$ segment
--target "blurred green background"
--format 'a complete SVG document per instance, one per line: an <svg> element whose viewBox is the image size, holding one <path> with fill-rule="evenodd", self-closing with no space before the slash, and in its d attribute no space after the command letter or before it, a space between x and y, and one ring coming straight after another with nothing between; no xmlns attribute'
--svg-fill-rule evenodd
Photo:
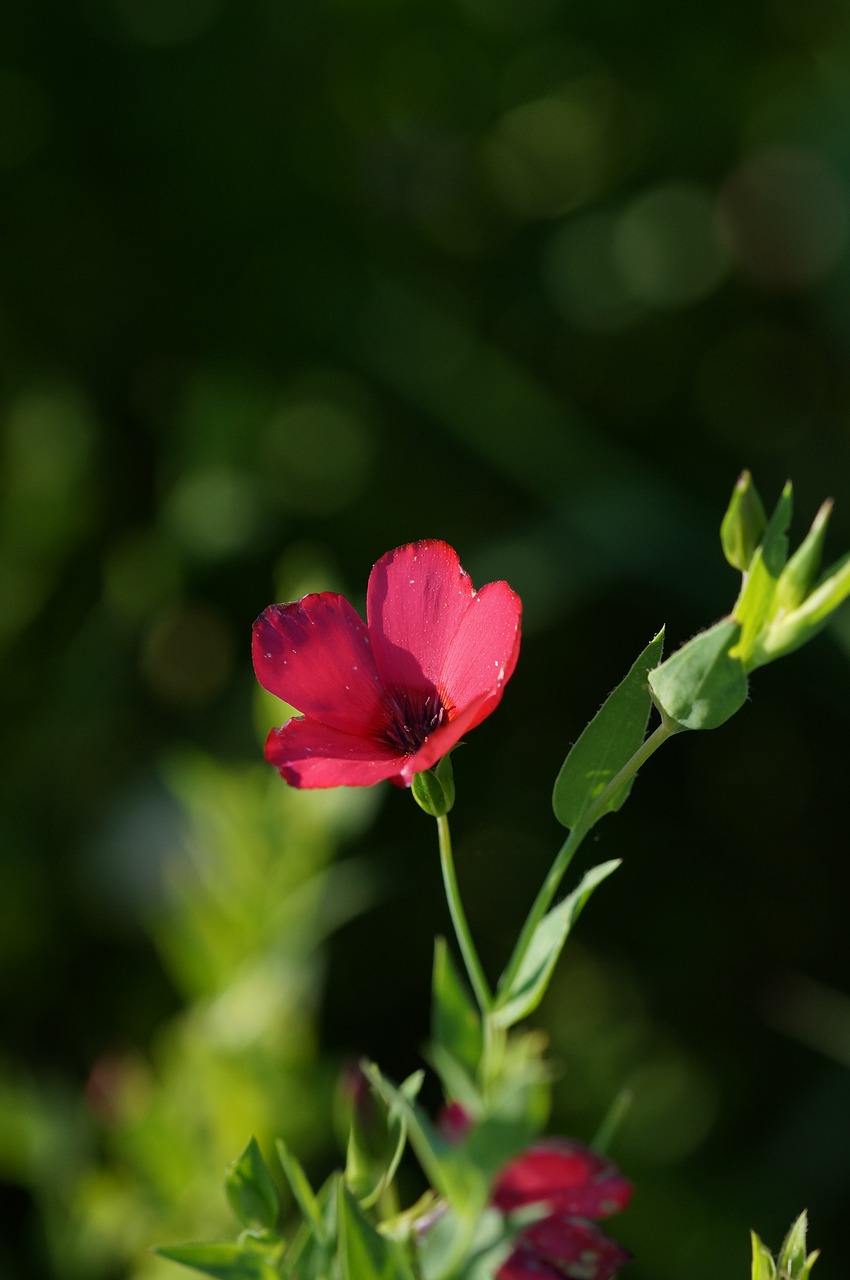
<svg viewBox="0 0 850 1280"><path fill-rule="evenodd" d="M335 1157L329 1110L341 1065L366 1052L397 1077L416 1067L425 1037L432 933L446 929L432 825L400 792L293 794L261 762L261 738L279 713L256 695L249 659L250 622L268 602L333 585L361 603L370 564L398 542L434 535L455 544L476 583L506 577L525 599L524 653L500 711L457 757L454 827L461 884L486 961L496 969L560 839L549 806L550 786L568 746L662 621L673 647L730 608L738 582L721 558L716 531L736 474L747 465L770 504L789 475L796 481L799 538L825 495L838 500L828 546L833 560L850 545L850 10L838 0L685 6L554 0L47 0L0 15L0 430L0 652L2 656L0 1173L3 1195L0 1266L4 1280L161 1280L179 1272L145 1252L152 1243L232 1234L220 1182L249 1135L284 1134L318 1177ZM773 1244L807 1205L822 1280L843 1276L850 1177L850 972L846 800L850 689L850 614L806 650L756 675L750 704L723 730L673 741L647 768L626 811L605 821L583 860L626 859L589 908L540 1015L561 1068L552 1129L589 1139L618 1088L632 1087L636 1101L613 1152L638 1191L614 1233L637 1254L631 1280L723 1280L748 1275L748 1227Z"/></svg>

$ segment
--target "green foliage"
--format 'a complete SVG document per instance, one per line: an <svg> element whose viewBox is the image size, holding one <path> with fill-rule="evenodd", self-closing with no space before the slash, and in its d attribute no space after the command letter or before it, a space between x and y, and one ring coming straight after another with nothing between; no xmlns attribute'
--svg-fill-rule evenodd
<svg viewBox="0 0 850 1280"><path fill-rule="evenodd" d="M278 1280L279 1275L278 1268L256 1252L236 1245L224 1244L189 1244L191 1245L160 1247L156 1251L159 1256L220 1280Z"/></svg>
<svg viewBox="0 0 850 1280"><path fill-rule="evenodd" d="M733 653L741 632L740 624L730 619L719 622L684 645L662 664L650 673L649 684L653 699L665 718L677 729L705 730L719 727L746 703L748 688L744 665Z"/></svg>
<svg viewBox="0 0 850 1280"><path fill-rule="evenodd" d="M586 871L579 884L564 900L546 914L536 927L518 969L498 992L493 1016L497 1025L507 1028L522 1020L538 1006L546 991L556 964L575 922L592 893L620 864L619 860L612 860Z"/></svg>
<svg viewBox="0 0 850 1280"><path fill-rule="evenodd" d="M827 526L832 510L832 502L825 502L818 511L808 533L789 560L787 534L792 512L792 488L790 481L785 487L761 541L747 569L732 615L741 625L741 635L733 651L735 657L750 671L791 652L815 636L850 594L850 554L842 558L817 580Z"/></svg>
<svg viewBox="0 0 850 1280"><path fill-rule="evenodd" d="M807 1216L805 1210L791 1227L775 1260L769 1249L765 1247L755 1232L751 1232L752 1256L752 1280L809 1280L815 1262L819 1255L819 1251L806 1252Z"/></svg>
<svg viewBox="0 0 850 1280"><path fill-rule="evenodd" d="M570 750L556 780L553 796L553 806L556 818L567 828L580 829L591 814L593 823L606 813L619 809L627 798L635 778L631 775L612 791L607 791L615 777L627 764L643 742L652 705L647 683L648 673L660 663L665 633L661 630L639 656L624 679L609 696Z"/></svg>
<svg viewBox="0 0 850 1280"><path fill-rule="evenodd" d="M169 782L180 804L167 864L167 895L147 926L184 1005L160 1031L150 1057L123 1051L96 1063L88 1089L94 1107L86 1111L74 1097L7 1080L0 1090L0 1160L13 1147L31 1152L19 1175L48 1210L49 1241L56 1280L121 1273L131 1280L159 1280L166 1267L149 1253L151 1242L221 1236L232 1228L221 1192L221 1171L228 1166L228 1199L245 1227L272 1226L276 1220L274 1183L252 1144L230 1165L252 1129L269 1147L280 1133L307 1156L330 1144L329 1110L334 1081L333 1067L317 1055L315 1026L321 981L321 946L329 931L366 902L371 891L364 867L331 865L340 839L363 823L375 800L367 793L300 797L287 790L264 765L236 768L186 755L168 762ZM234 1259L249 1251L245 1267L259 1267L248 1241ZM7 1115L30 1135L15 1137Z"/></svg>
<svg viewBox="0 0 850 1280"><path fill-rule="evenodd" d="M338 1254L342 1280L414 1280L414 1273L404 1257L400 1246L379 1233L369 1222L345 1184L341 1182L338 1193Z"/></svg>
<svg viewBox="0 0 850 1280"><path fill-rule="evenodd" d="M451 1095L462 1101L469 1093L471 1082L476 1080L481 1060L483 1045L483 1032L480 1015L456 968L444 938L436 938L432 984L432 1051L438 1050L442 1071L455 1069L451 1082Z"/></svg>
<svg viewBox="0 0 850 1280"><path fill-rule="evenodd" d="M244 1227L252 1230L275 1228L280 1210L280 1205L276 1187L266 1166L256 1140L252 1137L242 1155L228 1166L225 1176L225 1190L233 1212Z"/></svg>

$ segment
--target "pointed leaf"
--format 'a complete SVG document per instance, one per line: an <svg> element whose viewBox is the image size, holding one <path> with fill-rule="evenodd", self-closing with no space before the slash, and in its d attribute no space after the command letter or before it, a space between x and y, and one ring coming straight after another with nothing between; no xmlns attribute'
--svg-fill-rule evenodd
<svg viewBox="0 0 850 1280"><path fill-rule="evenodd" d="M634 780L633 776L603 801L597 812L595 807L605 789L632 757L643 742L652 704L647 685L648 672L661 661L664 634L662 629L638 657L626 677L609 696L569 752L556 781L553 796L553 806L556 818L566 827L576 829L594 806L593 821L620 808L627 797Z"/></svg>
<svg viewBox="0 0 850 1280"><path fill-rule="evenodd" d="M233 1244L188 1244L189 1245L159 1247L154 1251L162 1257L221 1280L279 1280L278 1271L259 1254Z"/></svg>
<svg viewBox="0 0 850 1280"><path fill-rule="evenodd" d="M664 715L684 729L711 729L723 723L743 705L747 697L747 679L741 661L730 654L740 635L740 626L734 619L724 619L688 642L649 675L649 684L654 701Z"/></svg>
<svg viewBox="0 0 850 1280"><path fill-rule="evenodd" d="M483 1047L483 1033L479 1014L456 968L444 938L437 938L435 944L433 980L432 1032L435 1043L466 1069L471 1079L476 1078Z"/></svg>
<svg viewBox="0 0 850 1280"><path fill-rule="evenodd" d="M336 1231L338 1175L334 1175L327 1180L315 1197L315 1208L321 1223L321 1234L317 1234L310 1220L303 1221L285 1257L284 1275L299 1280L329 1280L337 1247Z"/></svg>
<svg viewBox="0 0 850 1280"><path fill-rule="evenodd" d="M368 1222L348 1189L342 1183L338 1193L338 1238L342 1280L414 1280L413 1273L406 1261L400 1247L383 1236Z"/></svg>
<svg viewBox="0 0 850 1280"><path fill-rule="evenodd" d="M397 1107L404 1116L411 1143L421 1166L433 1188L458 1208L473 1214L483 1208L487 1199L489 1180L484 1172L464 1156L462 1146L446 1139L435 1128L421 1107L408 1098L385 1078L374 1064L364 1065L364 1070L388 1103Z"/></svg>
<svg viewBox="0 0 850 1280"><path fill-rule="evenodd" d="M300 1164L296 1158L290 1151L282 1139L278 1139L276 1143L277 1153L295 1199L304 1217L319 1240L324 1242L327 1238L327 1227L321 1213L318 1201Z"/></svg>
<svg viewBox="0 0 850 1280"><path fill-rule="evenodd" d="M252 1137L242 1155L227 1167L225 1179L225 1190L232 1209L241 1224L247 1228L273 1228L277 1221L280 1206L276 1187L266 1166L256 1140Z"/></svg>
<svg viewBox="0 0 850 1280"><path fill-rule="evenodd" d="M493 1019L496 1024L506 1028L514 1025L537 1007L545 992L556 964L574 923L591 894L620 864L620 860L613 860L590 869L573 892L545 915L538 925L517 972L510 984L497 998Z"/></svg>

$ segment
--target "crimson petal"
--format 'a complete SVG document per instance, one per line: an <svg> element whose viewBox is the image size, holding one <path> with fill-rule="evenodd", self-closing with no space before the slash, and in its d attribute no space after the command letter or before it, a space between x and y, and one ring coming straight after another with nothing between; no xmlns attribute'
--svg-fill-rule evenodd
<svg viewBox="0 0 850 1280"><path fill-rule="evenodd" d="M253 657L256 676L263 687L318 723L345 733L364 736L380 734L388 722L387 696L375 666L366 625L351 604L342 595L327 592L308 595L296 603L271 605L255 622L253 633Z"/></svg>
<svg viewBox="0 0 850 1280"><path fill-rule="evenodd" d="M554 1210L587 1218L603 1217L626 1208L631 1196L631 1185L608 1160L579 1143L563 1139L551 1139L536 1144L503 1169L496 1182L493 1198L494 1204L504 1212L532 1203L545 1202Z"/></svg>
<svg viewBox="0 0 850 1280"><path fill-rule="evenodd" d="M439 676L438 687L446 705L460 709L467 706L483 694L489 695L471 729L493 711L501 698L504 686L513 673L519 654L521 605L519 598L504 581L485 585L473 598L458 626L452 644L446 655Z"/></svg>
<svg viewBox="0 0 850 1280"><path fill-rule="evenodd" d="M372 568L367 589L367 616L376 665L387 687L431 693L435 689L461 620L475 594L469 575L462 569L456 552L443 541L427 540L408 544L385 554Z"/></svg>
<svg viewBox="0 0 850 1280"><path fill-rule="evenodd" d="M367 786L397 776L406 758L388 745L354 734L349 734L307 718L292 718L281 728L271 730L266 743L266 759L275 766L290 785L303 788L323 788L341 786Z"/></svg>

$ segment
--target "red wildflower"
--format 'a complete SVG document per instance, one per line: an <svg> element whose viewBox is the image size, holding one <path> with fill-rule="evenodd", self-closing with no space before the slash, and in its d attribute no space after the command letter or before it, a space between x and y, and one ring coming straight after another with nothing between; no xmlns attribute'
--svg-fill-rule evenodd
<svg viewBox="0 0 850 1280"><path fill-rule="evenodd" d="M430 540L406 545L381 557L369 576L365 623L345 597L329 592L308 595L296 603L269 606L254 625L253 654L256 676L264 688L304 713L269 733L265 756L291 785L299 787L364 786L389 778L408 787L415 773L431 768L468 732L494 711L518 660L521 602L505 582L490 583L476 593L451 546Z"/></svg>
<svg viewBox="0 0 850 1280"><path fill-rule="evenodd" d="M578 1143L563 1139L540 1141L506 1166L497 1178L492 1199L497 1208L506 1213L527 1205L544 1203L551 1212L522 1230L515 1239L513 1251L497 1273L497 1280L610 1280L631 1256L602 1233L589 1219L602 1217L626 1207L631 1195L631 1186L610 1162Z"/></svg>

